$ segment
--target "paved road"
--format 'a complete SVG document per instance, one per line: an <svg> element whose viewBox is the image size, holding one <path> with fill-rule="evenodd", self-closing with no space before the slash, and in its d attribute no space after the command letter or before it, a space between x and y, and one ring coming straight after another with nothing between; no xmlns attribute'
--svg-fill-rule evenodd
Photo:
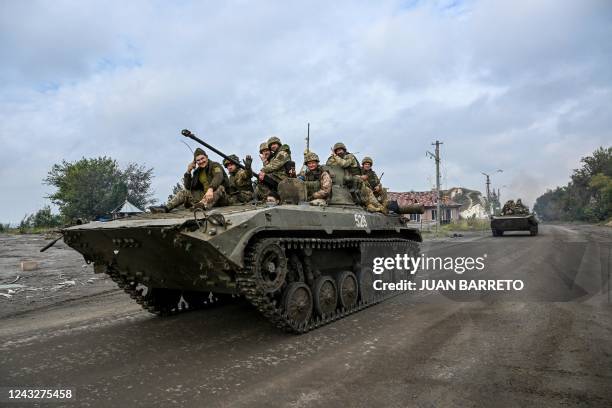
<svg viewBox="0 0 612 408"><path fill-rule="evenodd" d="M434 256L487 256L486 268L479 279L524 279L526 288L520 293L460 295L421 292L403 295L302 336L282 334L269 326L253 308L241 303L164 319L152 317L136 308L122 293L108 292L0 319L0 386L63 386L76 388L78 406L199 406L375 407L510 406L612 406L612 308L609 285L612 233L608 227L543 226L538 237L519 236L460 239L423 246L427 254ZM432 271L427 278L442 276Z"/></svg>

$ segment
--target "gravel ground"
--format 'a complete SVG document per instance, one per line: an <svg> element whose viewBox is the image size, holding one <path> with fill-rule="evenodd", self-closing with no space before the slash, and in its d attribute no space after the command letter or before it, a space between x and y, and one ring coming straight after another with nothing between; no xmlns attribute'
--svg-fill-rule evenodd
<svg viewBox="0 0 612 408"><path fill-rule="evenodd" d="M0 234L0 317L32 310L73 299L92 295L111 290L118 290L115 284L105 275L98 275L94 274L92 265L87 265L80 254L70 248L60 240L53 247L41 254L40 249L55 237L36 234L16 235ZM34 261L38 263L38 269L30 271L21 271L21 261Z"/></svg>

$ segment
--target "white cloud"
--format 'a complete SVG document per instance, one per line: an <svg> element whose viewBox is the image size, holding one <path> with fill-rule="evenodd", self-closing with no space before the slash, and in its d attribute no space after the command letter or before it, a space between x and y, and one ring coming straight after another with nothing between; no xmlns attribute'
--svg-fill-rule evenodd
<svg viewBox="0 0 612 408"><path fill-rule="evenodd" d="M124 163L134 161L155 167L157 197L164 200L190 156L179 137L180 128L190 128L224 151L255 154L259 142L276 133L292 145L295 158L300 159L307 122L311 122L312 146L324 158L335 141L344 140L353 151L374 156L378 172L385 171L385 183L394 190L429 189L435 167L424 155L435 138L444 141L442 150L447 185L484 189L482 171L505 169L493 182L508 185L507 193L532 201L544 188L566 183L572 168L578 167L580 157L612 141L609 103L612 92L612 23L612 9L606 1L559 2L542 0L505 3L488 1L415 3L294 2L64 3L3 2L0 6L0 97L0 190L0 220L16 221L41 206L47 187L40 184L51 165L64 158L72 160L85 156L109 155Z"/></svg>

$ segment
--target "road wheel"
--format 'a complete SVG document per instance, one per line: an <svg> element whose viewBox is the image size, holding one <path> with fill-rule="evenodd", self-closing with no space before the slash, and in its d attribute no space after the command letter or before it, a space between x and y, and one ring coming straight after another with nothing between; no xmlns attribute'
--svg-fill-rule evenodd
<svg viewBox="0 0 612 408"><path fill-rule="evenodd" d="M344 271L337 277L338 297L340 307L347 309L353 307L356 303L358 298L359 292L359 286L358 281L354 273L348 271Z"/></svg>
<svg viewBox="0 0 612 408"><path fill-rule="evenodd" d="M287 260L283 248L274 240L263 240L256 245L253 262L254 268L254 274L257 280L258 285L263 289L264 293L270 294L279 291L284 285L287 273Z"/></svg>
<svg viewBox="0 0 612 408"><path fill-rule="evenodd" d="M329 315L335 311L337 303L338 293L335 281L329 276L321 276L314 282L313 294L315 311L321 316L325 316Z"/></svg>
<svg viewBox="0 0 612 408"><path fill-rule="evenodd" d="M532 236L536 236L538 232L538 226L536 225L537 226L532 226L530 229L530 235Z"/></svg>
<svg viewBox="0 0 612 408"><path fill-rule="evenodd" d="M295 282L288 285L283 296L283 307L288 319L289 320L299 325L308 322L312 314L313 306L313 298L310 288L305 283L299 282Z"/></svg>

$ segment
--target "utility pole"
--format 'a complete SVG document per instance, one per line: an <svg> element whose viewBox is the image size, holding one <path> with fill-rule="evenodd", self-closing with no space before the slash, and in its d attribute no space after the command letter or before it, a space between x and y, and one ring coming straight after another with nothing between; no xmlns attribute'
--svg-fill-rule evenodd
<svg viewBox="0 0 612 408"><path fill-rule="evenodd" d="M435 148L435 154L430 153L432 152L427 152L427 156L428 155L435 160L436 166L436 198L437 196L436 205L436 220L437 224L436 229L438 229L440 225L441 221L440 204L440 166L440 144L444 144L436 139L435 143L431 143Z"/></svg>
<svg viewBox="0 0 612 408"><path fill-rule="evenodd" d="M487 211L489 214L490 216L491 212L491 205L490 186L490 175L483 172L481 174L485 175L486 179L486 186L487 206Z"/></svg>
<svg viewBox="0 0 612 408"><path fill-rule="evenodd" d="M492 213L491 193L490 188L491 183L490 180L490 175L486 173L482 172L481 172L486 178L486 185L487 205L487 211L490 216ZM504 171L500 169L499 169L495 171L498 173L502 173ZM499 196L499 190L498 192L498 198Z"/></svg>

